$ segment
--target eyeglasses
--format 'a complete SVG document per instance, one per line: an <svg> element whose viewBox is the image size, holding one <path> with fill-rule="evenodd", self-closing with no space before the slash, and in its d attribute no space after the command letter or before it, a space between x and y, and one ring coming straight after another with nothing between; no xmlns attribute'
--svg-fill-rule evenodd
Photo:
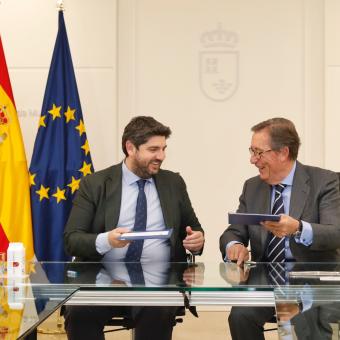
<svg viewBox="0 0 340 340"><path fill-rule="evenodd" d="M264 151L260 150L252 149L254 148L249 147L249 151L251 156L254 157L261 158L263 154L268 152L272 151L271 149L265 150Z"/></svg>

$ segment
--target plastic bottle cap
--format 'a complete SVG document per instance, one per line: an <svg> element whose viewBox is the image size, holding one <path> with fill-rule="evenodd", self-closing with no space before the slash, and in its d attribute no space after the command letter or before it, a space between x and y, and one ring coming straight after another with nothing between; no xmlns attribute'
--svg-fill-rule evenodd
<svg viewBox="0 0 340 340"><path fill-rule="evenodd" d="M17 302L12 302L8 303L9 308L15 310L19 310L23 309L24 305L23 307L23 303Z"/></svg>

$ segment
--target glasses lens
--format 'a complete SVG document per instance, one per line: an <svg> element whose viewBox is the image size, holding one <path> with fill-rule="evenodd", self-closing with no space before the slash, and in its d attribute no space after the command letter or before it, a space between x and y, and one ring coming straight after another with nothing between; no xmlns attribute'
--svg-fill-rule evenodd
<svg viewBox="0 0 340 340"><path fill-rule="evenodd" d="M249 148L250 155L254 157L257 157L261 155L262 154L261 150L260 152L251 148Z"/></svg>

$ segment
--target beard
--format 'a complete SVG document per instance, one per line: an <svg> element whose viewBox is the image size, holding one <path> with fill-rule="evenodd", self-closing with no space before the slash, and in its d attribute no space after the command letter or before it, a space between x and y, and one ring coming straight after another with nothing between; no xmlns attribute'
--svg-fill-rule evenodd
<svg viewBox="0 0 340 340"><path fill-rule="evenodd" d="M155 160L151 160L147 161L143 160L135 159L132 165L133 167L133 172L139 177L145 179L147 179L158 173L160 169L162 162L163 161Z"/></svg>

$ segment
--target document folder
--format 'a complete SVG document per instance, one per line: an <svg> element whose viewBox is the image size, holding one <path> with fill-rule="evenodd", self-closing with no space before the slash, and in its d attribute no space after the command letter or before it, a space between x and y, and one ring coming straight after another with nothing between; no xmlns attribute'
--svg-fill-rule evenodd
<svg viewBox="0 0 340 340"><path fill-rule="evenodd" d="M168 229L166 230L151 231L133 232L135 231L125 233L118 237L119 240L126 240L128 241L144 239L166 239L170 238L171 235L173 230L172 229Z"/></svg>
<svg viewBox="0 0 340 340"><path fill-rule="evenodd" d="M229 220L229 224L233 224L252 225L260 225L261 222L266 221L279 221L280 219L280 215L262 214L241 213L228 213Z"/></svg>

